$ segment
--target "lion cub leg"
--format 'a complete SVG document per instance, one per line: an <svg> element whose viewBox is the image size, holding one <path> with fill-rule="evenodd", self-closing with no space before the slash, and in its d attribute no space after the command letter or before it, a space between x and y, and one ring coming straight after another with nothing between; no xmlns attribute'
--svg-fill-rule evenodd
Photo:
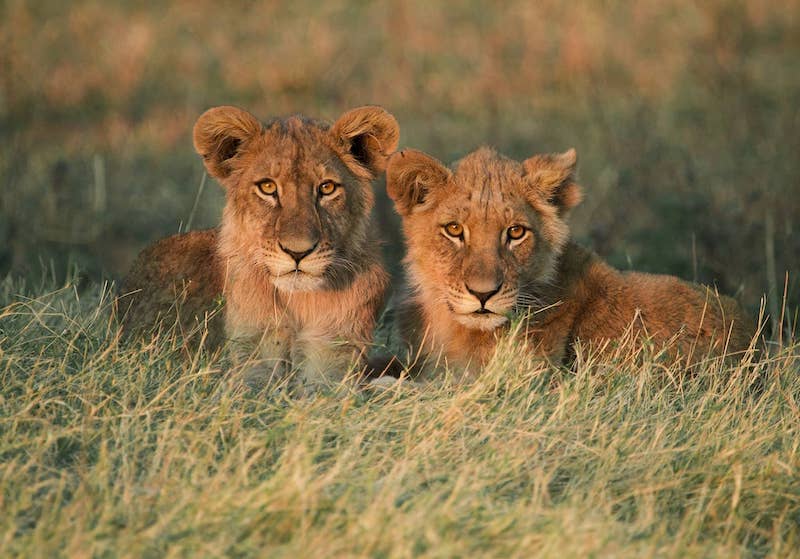
<svg viewBox="0 0 800 559"><path fill-rule="evenodd" d="M342 381L363 352L363 348L340 338L313 332L304 332L299 334L292 348L292 361L296 366L296 380L298 388L301 392L312 392L327 386L333 386Z"/></svg>
<svg viewBox="0 0 800 559"><path fill-rule="evenodd" d="M259 390L274 380L280 381L286 378L291 370L291 331L287 324L279 324L266 328L239 328L229 332L229 353L241 379L246 385Z"/></svg>

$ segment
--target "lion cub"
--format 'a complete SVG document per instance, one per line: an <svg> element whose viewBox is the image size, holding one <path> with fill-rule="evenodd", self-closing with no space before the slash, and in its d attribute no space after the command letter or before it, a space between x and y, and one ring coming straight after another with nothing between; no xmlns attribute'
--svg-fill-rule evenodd
<svg viewBox="0 0 800 559"><path fill-rule="evenodd" d="M187 233L162 240L144 250L123 282L122 293L130 293L124 320L126 328L134 330L151 327L158 316L175 321L188 332L224 299L224 335L218 320L210 320L211 344L228 338L234 357L249 364L245 378L255 383L295 367L304 386L340 378L369 341L388 285L370 215L373 204L372 180L384 170L388 156L398 147L399 127L394 117L376 105L346 111L332 126L298 116L263 123L244 110L227 106L207 110L194 125L194 145L208 172L226 189L226 203L219 229Z"/></svg>
<svg viewBox="0 0 800 559"><path fill-rule="evenodd" d="M387 190L402 218L408 252L405 262L412 295L398 313L401 332L414 354L438 355L441 350L451 364L483 363L492 355L499 334L506 329L512 316L526 316L524 336L537 352L558 363L570 358L576 339L595 344L622 337L630 327L660 344L670 342L674 351L692 363L710 352L737 352L747 349L751 334L749 322L733 299L715 296L709 289L668 276L616 271L591 252L571 242L566 219L568 211L581 201L581 189L575 182L576 152L535 156L520 163L484 147L464 157L451 171L434 158L413 149L399 152L390 157L387 170Z"/></svg>

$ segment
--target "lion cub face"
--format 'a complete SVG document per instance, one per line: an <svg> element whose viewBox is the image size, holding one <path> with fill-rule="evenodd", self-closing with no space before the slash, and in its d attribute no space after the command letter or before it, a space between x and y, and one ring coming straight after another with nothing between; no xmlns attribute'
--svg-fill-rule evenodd
<svg viewBox="0 0 800 559"><path fill-rule="evenodd" d="M398 152L390 158L387 170L387 190L402 218L408 248L407 265L411 282L428 312L449 312L455 321L470 329L491 330L504 325L517 308L536 306L536 290L552 278L556 258L568 239L569 231L564 219L568 210L580 202L580 189L573 179L576 160L574 149L562 154L535 156L521 163L504 157L488 148L481 148L456 163L453 172L427 154L412 150Z"/></svg>
<svg viewBox="0 0 800 559"><path fill-rule="evenodd" d="M350 110L331 126L296 116L263 125L250 113L234 107L218 107L209 110L198 119L194 129L194 144L208 171L227 191L220 238L220 250L235 269L262 274L282 292L309 291L336 287L349 283L372 239L367 229L373 200L371 180L384 169L387 158L396 148L400 132L396 120L382 108L371 106Z"/></svg>

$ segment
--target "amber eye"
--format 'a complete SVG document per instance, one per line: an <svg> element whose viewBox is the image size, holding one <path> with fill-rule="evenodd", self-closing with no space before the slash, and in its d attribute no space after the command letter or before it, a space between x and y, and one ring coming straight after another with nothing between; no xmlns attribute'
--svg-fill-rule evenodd
<svg viewBox="0 0 800 559"><path fill-rule="evenodd" d="M323 196L327 196L333 194L337 188L337 184L334 182L329 180L320 184L318 188L319 193Z"/></svg>
<svg viewBox="0 0 800 559"><path fill-rule="evenodd" d="M520 225L511 225L507 230L507 234L510 239L515 240L521 239L525 234L526 228Z"/></svg>
<svg viewBox="0 0 800 559"><path fill-rule="evenodd" d="M277 193L277 184L273 180L269 179L265 179L255 183L256 188L259 195L266 196L275 196Z"/></svg>
<svg viewBox="0 0 800 559"><path fill-rule="evenodd" d="M447 224L444 228L446 233L451 237L458 238L462 237L463 233L463 226L456 222L452 222Z"/></svg>

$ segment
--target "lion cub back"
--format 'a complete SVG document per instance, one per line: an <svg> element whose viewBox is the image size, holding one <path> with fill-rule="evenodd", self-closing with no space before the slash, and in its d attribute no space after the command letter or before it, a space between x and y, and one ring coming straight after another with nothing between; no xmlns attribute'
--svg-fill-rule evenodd
<svg viewBox="0 0 800 559"><path fill-rule="evenodd" d="M220 264L216 251L218 232L215 228L175 235L162 239L144 249L138 256L126 277L122 280L118 300L118 310L126 338L160 329L164 330L175 327L181 336L196 343L207 333L206 343L208 347L217 347L223 341L223 324L220 307L224 281L224 268Z"/></svg>
<svg viewBox="0 0 800 559"><path fill-rule="evenodd" d="M573 326L567 336L601 344L605 341L620 338L627 332L648 338L660 346L667 344L671 355L685 357L690 364L701 361L710 354L719 355L723 354L740 356L748 348L755 329L750 319L734 299L717 293L713 288L682 280L674 276L643 273L617 271L592 253L572 243L565 252L563 260L585 259L586 265L572 268L572 274L563 272L559 280L566 285L567 302L571 300L575 309L568 321Z"/></svg>

